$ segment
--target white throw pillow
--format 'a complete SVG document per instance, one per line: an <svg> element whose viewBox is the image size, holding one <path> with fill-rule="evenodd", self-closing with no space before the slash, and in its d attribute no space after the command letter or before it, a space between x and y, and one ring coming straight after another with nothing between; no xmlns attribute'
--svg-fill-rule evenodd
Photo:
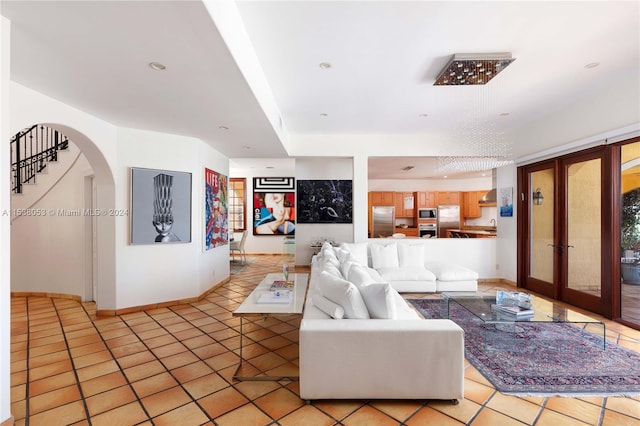
<svg viewBox="0 0 640 426"><path fill-rule="evenodd" d="M424 244L399 244L397 250L398 248L399 267L424 267L425 259L425 248Z"/></svg>
<svg viewBox="0 0 640 426"><path fill-rule="evenodd" d="M321 272L326 272L338 278L344 278L338 266L336 266L332 264L325 264Z"/></svg>
<svg viewBox="0 0 640 426"><path fill-rule="evenodd" d="M344 309L339 305L326 298L320 294L316 293L312 298L313 305L314 305L323 312L335 319L342 319L345 313Z"/></svg>
<svg viewBox="0 0 640 426"><path fill-rule="evenodd" d="M367 250L368 243L364 242L365 243L341 243L340 248L348 251L351 255L351 259L358 262L363 265L368 265L368 261Z"/></svg>
<svg viewBox="0 0 640 426"><path fill-rule="evenodd" d="M398 254L397 247L397 243L392 243L387 245L377 244L371 244L370 249L371 250L372 264L373 268L376 269L388 267L399 267Z"/></svg>
<svg viewBox="0 0 640 426"><path fill-rule="evenodd" d="M330 274L323 270L320 275L320 288L322 295L331 301L341 306L344 310L346 318L353 319L369 319L370 317L366 306L358 289L354 284Z"/></svg>
<svg viewBox="0 0 640 426"><path fill-rule="evenodd" d="M389 283L373 283L360 288L361 293L371 318L378 319L395 319L397 315L396 301L394 295L395 290L391 286Z"/></svg>
<svg viewBox="0 0 640 426"><path fill-rule="evenodd" d="M369 272L369 268L367 268L361 265L354 265L348 270L348 275L344 276L357 287L360 288L369 284L377 282L385 282L382 280L378 281L374 280Z"/></svg>
<svg viewBox="0 0 640 426"><path fill-rule="evenodd" d="M347 258L347 260L342 263L340 269L344 278L348 279L349 272L351 268L354 266L359 266L360 264L359 263L354 261Z"/></svg>

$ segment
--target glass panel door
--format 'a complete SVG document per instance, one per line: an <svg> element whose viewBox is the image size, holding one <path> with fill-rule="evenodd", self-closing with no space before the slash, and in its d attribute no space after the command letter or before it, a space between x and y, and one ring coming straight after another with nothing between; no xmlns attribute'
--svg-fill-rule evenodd
<svg viewBox="0 0 640 426"><path fill-rule="evenodd" d="M567 274L566 288L598 297L601 297L602 266L601 193L601 171L602 167L601 158L597 158L567 165L567 216L566 242Z"/></svg>
<svg viewBox="0 0 640 426"><path fill-rule="evenodd" d="M554 280L554 231L555 227L554 212L554 168L548 168L530 173L531 200L529 204L530 218L530 260L529 277L548 283L552 287Z"/></svg>
<svg viewBox="0 0 640 426"><path fill-rule="evenodd" d="M621 146L621 233L620 237L621 251L620 315L621 319L636 324L640 324L640 141Z"/></svg>

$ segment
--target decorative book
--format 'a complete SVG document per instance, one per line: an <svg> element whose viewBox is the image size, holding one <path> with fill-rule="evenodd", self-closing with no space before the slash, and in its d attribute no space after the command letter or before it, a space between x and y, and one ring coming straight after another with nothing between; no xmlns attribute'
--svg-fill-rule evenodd
<svg viewBox="0 0 640 426"><path fill-rule="evenodd" d="M292 289L294 286L294 282L292 281L277 280L272 283L272 284L270 288L271 291L287 289Z"/></svg>
<svg viewBox="0 0 640 426"><path fill-rule="evenodd" d="M502 305L498 304L496 305L492 305L493 309L497 312L513 316L518 318L533 317L534 313L533 309L528 308L515 305Z"/></svg>

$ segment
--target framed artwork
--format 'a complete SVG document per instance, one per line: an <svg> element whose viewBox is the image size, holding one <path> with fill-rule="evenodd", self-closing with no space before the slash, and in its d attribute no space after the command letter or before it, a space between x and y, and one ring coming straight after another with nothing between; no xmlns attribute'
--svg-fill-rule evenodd
<svg viewBox="0 0 640 426"><path fill-rule="evenodd" d="M191 173L152 169L138 168L131 168L131 244L149 244L182 243L191 242L191 195L192 183Z"/></svg>
<svg viewBox="0 0 640 426"><path fill-rule="evenodd" d="M205 198L204 215L205 221L204 225L205 235L205 251L220 246L228 244L229 240L228 219L227 177L224 175L209 169L205 167Z"/></svg>
<svg viewBox="0 0 640 426"><path fill-rule="evenodd" d="M508 187L506 188L500 188L499 193L499 211L501 217L513 217L513 187Z"/></svg>
<svg viewBox="0 0 640 426"><path fill-rule="evenodd" d="M298 180L297 197L298 219L298 223L352 223L353 218L352 199L352 180Z"/></svg>
<svg viewBox="0 0 640 426"><path fill-rule="evenodd" d="M291 177L278 177L274 178L254 178L253 195L253 235L294 235L296 222L295 193L295 179Z"/></svg>

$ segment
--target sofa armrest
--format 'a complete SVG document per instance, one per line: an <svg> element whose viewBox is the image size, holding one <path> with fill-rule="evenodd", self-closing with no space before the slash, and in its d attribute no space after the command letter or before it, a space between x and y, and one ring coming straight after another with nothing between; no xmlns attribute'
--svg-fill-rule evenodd
<svg viewBox="0 0 640 426"><path fill-rule="evenodd" d="M334 320L314 319L302 321L300 329L300 390L302 399L349 398L374 399L455 399L462 398L464 394L464 331L451 320Z"/></svg>

